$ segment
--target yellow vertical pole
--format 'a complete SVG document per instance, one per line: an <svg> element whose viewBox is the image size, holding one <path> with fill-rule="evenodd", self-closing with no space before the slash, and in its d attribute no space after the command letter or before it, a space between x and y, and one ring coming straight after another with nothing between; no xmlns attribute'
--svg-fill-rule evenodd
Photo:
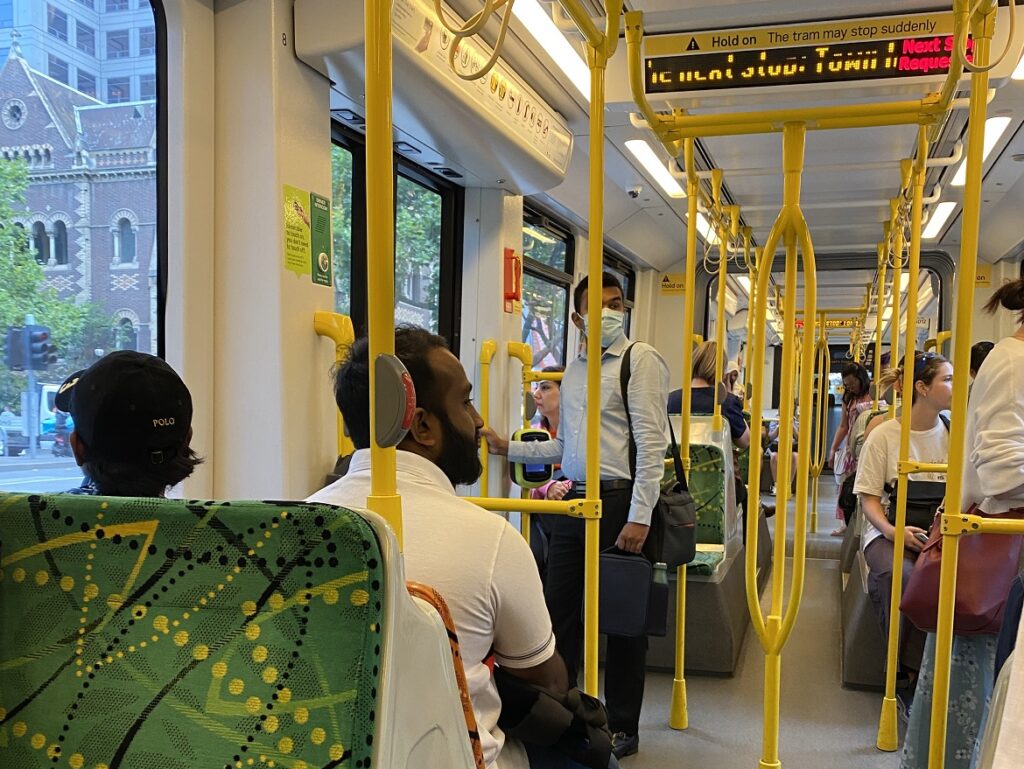
<svg viewBox="0 0 1024 769"><path fill-rule="evenodd" d="M600 441L601 337L603 250L604 136L605 75L606 59L603 52L592 45L587 48L591 79L589 157L590 161L588 294L587 341L588 374L587 385L587 427L586 500L600 501ZM592 696L598 696L598 597L597 593L600 519L586 519L586 532L584 634L584 673L585 691Z"/></svg>
<svg viewBox="0 0 1024 769"><path fill-rule="evenodd" d="M381 354L394 354L394 180L392 130L392 30L391 3L387 0L368 0L365 13L366 197L367 242L368 254L368 333L370 368L371 472L371 492L367 499L367 507L382 516L394 530L400 549L402 545L402 522L401 501L396 488L396 449L379 447L376 438L376 376L374 362Z"/></svg>
<svg viewBox="0 0 1024 769"><path fill-rule="evenodd" d="M898 212L898 201L893 200L891 204L892 217L890 234L894 264L891 299L892 305L892 313L890 317L890 367L893 368L899 365L899 340L900 320L902 312L901 301L902 265L904 240L903 223ZM896 414L895 397L889 406L888 418L895 418Z"/></svg>
<svg viewBox="0 0 1024 769"><path fill-rule="evenodd" d="M885 301L885 287L887 263L887 242L878 244L878 263L876 293L877 309L875 336L875 347L873 380L875 393L873 409L879 411L880 397L878 383L881 373L883 314Z"/></svg>
<svg viewBox="0 0 1024 769"><path fill-rule="evenodd" d="M818 318L819 328L819 337L815 346L817 361L817 372L818 386L814 412L811 416L814 420L814 456L812 469L813 481L813 498L810 517L810 533L817 533L818 515L819 480L824 468L826 449L825 444L827 429L827 415L828 373L830 360L826 328L826 318L824 313L820 313Z"/></svg>
<svg viewBox="0 0 1024 769"><path fill-rule="evenodd" d="M684 163L687 175L686 183L688 211L686 234L686 266L685 271L682 370L681 429L678 438L681 457L687 472L690 466L689 452L692 398L691 378L692 374L693 344L692 340L695 309L695 281L697 257L697 226L699 183L694 162L694 139L687 139L683 141ZM687 581L687 568L684 564L677 569L676 598L676 626L675 667L669 721L670 728L681 730L688 728L688 706L685 673L686 603Z"/></svg>
<svg viewBox="0 0 1024 769"><path fill-rule="evenodd" d="M996 11L992 0L984 0L971 19L971 31L974 42L974 64L983 70L972 73L966 166L967 174L962 215L960 272L956 312L953 368L961 373L953 379L953 402L945 512L948 517L960 516L962 509L963 468L966 460L965 441L968 378L964 374L969 366L979 227L983 162L983 146L989 76L985 68L989 61L990 47L995 25ZM940 579L934 686L930 727L929 769L943 769L953 634L953 608L959 539L956 534L946 534L944 529Z"/></svg>
<svg viewBox="0 0 1024 769"><path fill-rule="evenodd" d="M902 566L905 548L903 533L906 522L907 482L908 475L903 472L903 463L909 461L912 396L914 385L913 341L916 331L918 288L921 242L922 206L928 148L927 129L923 126L919 128L917 156L913 172L913 193L911 219L911 240L908 264L908 283L906 348L908 356L904 369L902 390L904 394L900 436L898 489L895 523L891 601L887 647L886 684L876 744L880 750L895 751L898 746L895 688L900 632L900 618L899 605L902 594Z"/></svg>
<svg viewBox="0 0 1024 769"><path fill-rule="evenodd" d="M717 226L719 255L717 297L716 328L715 338L716 346L715 380L713 384L714 398L712 430L717 433L721 433L723 426L719 390L723 382L726 333L725 334L726 314L725 307L729 236L724 226ZM712 190L714 209L721 215L722 210L720 194L723 182L723 172L719 169L712 169Z"/></svg>
<svg viewBox="0 0 1024 769"><path fill-rule="evenodd" d="M489 414L490 394L490 366L497 349L496 341L488 339L481 343L480 359L481 371L479 394L480 402L480 412L486 428L490 426ZM486 439L480 438L479 456L482 468L480 483L480 496L489 497L489 476L488 463L489 457Z"/></svg>
<svg viewBox="0 0 1024 769"><path fill-rule="evenodd" d="M759 249L755 249L752 256L751 247L752 227L745 227L743 232L745 257L747 265L749 286L747 306L746 351L744 357L744 409L750 414L750 393L752 381L751 350L754 318L754 300L756 277L756 261L760 258ZM751 413L751 421L752 425L760 423L760 416L756 417Z"/></svg>

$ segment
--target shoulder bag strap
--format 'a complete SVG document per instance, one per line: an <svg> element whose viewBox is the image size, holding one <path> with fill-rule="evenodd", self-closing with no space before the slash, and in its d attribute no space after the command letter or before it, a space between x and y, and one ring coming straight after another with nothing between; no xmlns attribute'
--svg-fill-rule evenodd
<svg viewBox="0 0 1024 769"><path fill-rule="evenodd" d="M636 469L636 445L633 433L629 407L628 386L631 374L631 353L636 343L632 343L624 352L620 369L620 384L621 396L626 413L629 436L629 460L631 475L635 477ZM688 486L682 463L679 449L670 418L667 418L669 427L671 441L670 445L676 479L683 491L688 491Z"/></svg>

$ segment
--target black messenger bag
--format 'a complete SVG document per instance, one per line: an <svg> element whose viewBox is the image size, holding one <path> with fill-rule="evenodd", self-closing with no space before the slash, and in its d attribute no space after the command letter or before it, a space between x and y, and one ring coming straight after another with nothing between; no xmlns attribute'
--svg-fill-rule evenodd
<svg viewBox="0 0 1024 769"><path fill-rule="evenodd" d="M645 552L649 553L654 562L665 563L669 569L675 569L692 561L696 553L696 506L689 491L671 421L669 419L669 429L671 438L670 449L675 476L663 485L657 502L652 512L650 536L653 540L652 547L645 547ZM630 345L624 353L620 371L620 382L621 394L629 426L629 452L631 473L635 478L636 466L636 446L633 434L628 399L628 389L631 353L634 345Z"/></svg>
<svg viewBox="0 0 1024 769"><path fill-rule="evenodd" d="M910 480L907 487L906 525L929 531L935 516L945 497L946 486L945 482ZM889 496L889 504L887 512L887 520L895 526L897 508L898 482L891 484L885 484L885 489Z"/></svg>

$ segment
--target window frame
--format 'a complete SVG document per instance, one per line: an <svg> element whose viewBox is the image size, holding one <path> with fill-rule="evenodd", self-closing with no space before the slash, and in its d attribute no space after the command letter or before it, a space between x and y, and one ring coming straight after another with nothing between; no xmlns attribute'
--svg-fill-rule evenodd
<svg viewBox="0 0 1024 769"><path fill-rule="evenodd" d="M603 256L603 268L609 268L618 277L625 277L626 281L623 287L624 299L624 328L627 335L630 331L632 313L635 307L636 278L637 272L635 266L619 255L608 249L606 244Z"/></svg>
<svg viewBox="0 0 1024 769"><path fill-rule="evenodd" d="M548 214L534 204L524 202L523 215L523 228L527 225L544 229L563 241L566 246L566 257L563 271L526 256L524 248L523 257L523 274L561 288L565 291L566 297L563 324L562 346L563 358L559 365L566 365L568 361L568 342L569 320L572 309L572 286L574 281L576 237L571 227L566 223Z"/></svg>
<svg viewBox="0 0 1024 769"><path fill-rule="evenodd" d="M155 74L151 75L147 73L139 76L139 84L138 101L148 101L156 98L156 94L157 90L156 85L156 78ZM152 76L152 84L151 93L148 97L144 92L144 82Z"/></svg>
<svg viewBox="0 0 1024 769"><path fill-rule="evenodd" d="M104 101L108 104L120 104L132 102L131 93L131 76L107 77L106 87L107 85ZM110 89L112 85L118 86L122 83L119 81L124 81L124 85L126 94L125 98L115 101L112 99Z"/></svg>
<svg viewBox="0 0 1024 769"><path fill-rule="evenodd" d="M93 73L80 67L78 67L76 74L76 84L75 88L81 93L91 96L94 98L98 98L98 77ZM82 89L82 80L83 76L92 80L92 92L90 93Z"/></svg>
<svg viewBox="0 0 1024 769"><path fill-rule="evenodd" d="M69 17L67 12L51 4L47 4L47 34L55 38L64 42L69 42ZM58 16L63 18L64 30L62 34L51 24L52 20Z"/></svg>
<svg viewBox="0 0 1024 769"><path fill-rule="evenodd" d="M457 352L460 344L463 242L462 233L464 214L464 188L409 161L396 153L394 157L395 191L394 205L397 206L397 180L399 176L427 188L441 197L441 227L438 308L438 333L446 339L450 349ZM359 133L332 119L331 143L342 147L352 154L351 277L350 316L358 334L366 329L368 310L366 291L353 289L366 286L368 250L366 229L365 152L365 138Z"/></svg>
<svg viewBox="0 0 1024 769"><path fill-rule="evenodd" d="M79 19L75 19L75 44L76 50L94 58L96 57L96 29L90 25L86 24ZM87 49L82 46L82 32L83 28L91 36L92 44L91 48Z"/></svg>
<svg viewBox="0 0 1024 769"><path fill-rule="evenodd" d="M130 28L107 30L105 37L105 60L114 60L130 58L131 50L131 37ZM118 51L117 55L112 55L110 42L113 35L124 35L124 48Z"/></svg>
<svg viewBox="0 0 1024 769"><path fill-rule="evenodd" d="M47 74L50 78L66 85L70 86L71 74L71 67L69 62L52 53L47 53ZM59 67L63 68L64 77L59 77L54 73L55 64Z"/></svg>
<svg viewBox="0 0 1024 769"><path fill-rule="evenodd" d="M154 55L156 48L156 32L155 27L142 27L138 29L138 56L145 56ZM152 37L152 45L147 47L143 46L143 33L149 33Z"/></svg>

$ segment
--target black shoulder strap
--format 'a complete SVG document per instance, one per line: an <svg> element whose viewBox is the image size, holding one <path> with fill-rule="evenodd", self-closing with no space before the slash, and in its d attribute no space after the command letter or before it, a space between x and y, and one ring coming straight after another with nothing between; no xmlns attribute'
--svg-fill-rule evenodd
<svg viewBox="0 0 1024 769"><path fill-rule="evenodd" d="M943 423L948 433L950 431L951 425L950 419L944 414L940 413L939 416L940 419Z"/></svg>
<svg viewBox="0 0 1024 769"><path fill-rule="evenodd" d="M631 476L635 477L637 449L633 433L629 406L628 389L631 373L631 354L636 342L628 346L622 357L620 369L620 386L621 396L626 414L629 437L629 461ZM682 490L688 490L687 483L680 455L680 451L674 435L671 419L667 417L671 440L670 447L676 478Z"/></svg>

